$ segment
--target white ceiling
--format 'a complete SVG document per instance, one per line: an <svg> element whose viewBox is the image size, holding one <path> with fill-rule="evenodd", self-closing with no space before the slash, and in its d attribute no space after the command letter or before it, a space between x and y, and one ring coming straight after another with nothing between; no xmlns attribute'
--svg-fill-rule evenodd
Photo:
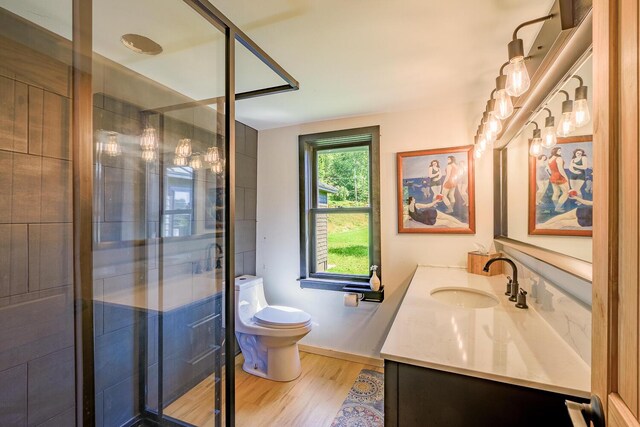
<svg viewBox="0 0 640 427"><path fill-rule="evenodd" d="M237 102L237 118L259 130L341 117L430 108L460 106L468 111L470 129L475 128L495 80L499 67L507 58L507 45L513 30L519 23L546 14L554 0L261 0L210 0L225 14L298 80L302 88L298 91ZM94 0L94 43L96 51L192 98L200 99L222 94L223 72L222 39L219 33L179 0ZM70 0L0 0L0 5L68 38L70 31ZM280 80L240 46L237 73L238 91L279 84ZM120 44L118 36L130 32L148 36L164 47L165 51L156 57L142 56L129 51ZM541 26L536 24L520 32L527 49Z"/></svg>
<svg viewBox="0 0 640 427"><path fill-rule="evenodd" d="M545 15L552 7L552 0L308 0L275 0L258 2L250 0L215 0L216 6L251 37L300 82L301 90L237 103L238 118L260 129L341 117L410 110L460 104L469 110L469 128L474 131L494 84L500 65L507 60L507 45L516 26L524 21ZM519 32L527 50L542 25L535 25Z"/></svg>

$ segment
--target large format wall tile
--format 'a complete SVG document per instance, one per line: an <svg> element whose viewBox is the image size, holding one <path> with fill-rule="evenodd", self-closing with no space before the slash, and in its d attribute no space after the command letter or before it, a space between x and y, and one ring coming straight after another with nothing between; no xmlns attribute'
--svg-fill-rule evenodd
<svg viewBox="0 0 640 427"><path fill-rule="evenodd" d="M43 140L42 153L44 156L62 159L71 159L71 104L70 99L44 90Z"/></svg>
<svg viewBox="0 0 640 427"><path fill-rule="evenodd" d="M0 370L7 369L73 345L73 299L72 290L69 286L64 293L20 304L12 305L0 308Z"/></svg>
<svg viewBox="0 0 640 427"><path fill-rule="evenodd" d="M0 77L0 149L25 153L27 150L27 146L28 88L25 84L4 77Z"/></svg>
<svg viewBox="0 0 640 427"><path fill-rule="evenodd" d="M72 284L73 279L72 260L72 226L69 222L64 224L29 224L29 289L32 290L52 288Z"/></svg>
<svg viewBox="0 0 640 427"><path fill-rule="evenodd" d="M253 158L257 158L257 149L258 131L246 125L245 136L245 154Z"/></svg>
<svg viewBox="0 0 640 427"><path fill-rule="evenodd" d="M24 426L27 422L27 367L25 364L0 372L0 425L5 426Z"/></svg>
<svg viewBox="0 0 640 427"><path fill-rule="evenodd" d="M7 223L11 222L12 189L13 185L13 154L5 151L0 151L0 183L2 183L0 186L0 223Z"/></svg>
<svg viewBox="0 0 640 427"><path fill-rule="evenodd" d="M236 185L241 187L254 189L257 188L257 159L237 152L236 161Z"/></svg>
<svg viewBox="0 0 640 427"><path fill-rule="evenodd" d="M28 270L27 224L7 225L0 225L0 297L22 294L27 292Z"/></svg>
<svg viewBox="0 0 640 427"><path fill-rule="evenodd" d="M70 161L51 158L42 158L42 180L41 207L41 222L72 222L72 165Z"/></svg>
<svg viewBox="0 0 640 427"><path fill-rule="evenodd" d="M24 154L13 153L13 176L11 206L12 218L12 223L22 223L39 222L41 209L41 189L42 161L41 157Z"/></svg>
<svg viewBox="0 0 640 427"><path fill-rule="evenodd" d="M74 406L75 398L74 361L74 348L70 347L34 360L30 361L28 365L28 424L32 426L40 424Z"/></svg>

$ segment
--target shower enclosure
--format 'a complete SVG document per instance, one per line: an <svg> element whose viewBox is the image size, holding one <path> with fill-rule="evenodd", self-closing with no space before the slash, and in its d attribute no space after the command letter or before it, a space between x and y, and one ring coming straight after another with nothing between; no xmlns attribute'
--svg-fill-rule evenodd
<svg viewBox="0 0 640 427"><path fill-rule="evenodd" d="M203 0L0 0L0 426L234 425L234 248L236 149L235 100L297 89L298 83L210 3Z"/></svg>

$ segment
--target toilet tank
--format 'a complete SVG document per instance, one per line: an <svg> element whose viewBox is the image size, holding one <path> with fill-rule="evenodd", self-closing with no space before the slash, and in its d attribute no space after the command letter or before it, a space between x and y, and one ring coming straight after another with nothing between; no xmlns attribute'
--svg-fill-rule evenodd
<svg viewBox="0 0 640 427"><path fill-rule="evenodd" d="M235 281L236 317L244 323L248 323L256 312L268 306L264 295L263 280L261 277L246 275L236 277Z"/></svg>

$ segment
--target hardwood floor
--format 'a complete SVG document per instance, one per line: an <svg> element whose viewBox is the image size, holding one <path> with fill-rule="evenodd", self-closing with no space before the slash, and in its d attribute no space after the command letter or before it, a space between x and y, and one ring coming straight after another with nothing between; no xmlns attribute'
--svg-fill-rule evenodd
<svg viewBox="0 0 640 427"><path fill-rule="evenodd" d="M236 426L243 427L276 426L307 427L321 427L330 425L360 371L364 368L381 372L382 368L304 352L300 352L302 368L302 374L298 379L285 383L270 381L245 373L242 369L243 358L241 354L236 360ZM165 414L198 426L213 426L213 382L210 376L165 409Z"/></svg>

